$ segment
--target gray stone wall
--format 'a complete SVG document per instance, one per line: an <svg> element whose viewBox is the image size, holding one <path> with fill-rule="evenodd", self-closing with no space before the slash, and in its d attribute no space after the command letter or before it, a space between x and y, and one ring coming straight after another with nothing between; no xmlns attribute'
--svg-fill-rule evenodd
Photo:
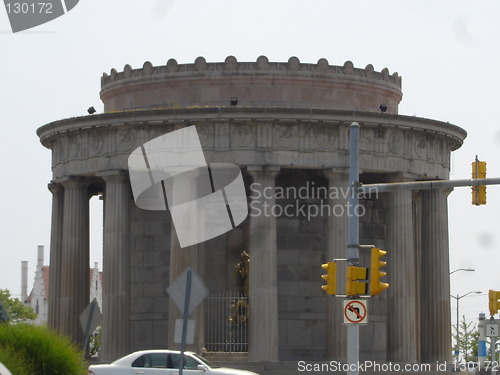
<svg viewBox="0 0 500 375"><path fill-rule="evenodd" d="M281 216L277 218L279 321L279 342L280 360L327 360L325 353L326 331L326 302L329 297L321 290L323 270L319 266L326 261L328 221L328 216L319 216L309 219L299 214L292 217ZM169 272L171 229L171 220L167 211L142 211L130 202L131 288L131 304L132 350L162 347L167 346L168 324L168 296L166 292L169 282ZM246 250L247 222L234 230L205 243L205 283L211 293L237 289L232 270L238 262L241 251ZM387 345L387 294L376 297L372 297L368 303L369 313L369 324L360 328L360 357L385 361ZM384 195L361 201L366 213L360 217L360 243L373 244L384 249L386 232L386 201ZM319 171L282 170L277 179L277 187L291 187L300 188L308 183L318 187L327 187L327 181ZM317 197L306 199L278 199L276 203L282 207L288 205L315 205L319 206L328 202ZM370 261L369 253L361 251L361 266L368 266ZM390 267L390 253L387 254L388 267ZM342 312L338 310L338 319L342 319Z"/></svg>
<svg viewBox="0 0 500 375"><path fill-rule="evenodd" d="M321 289L323 271L320 266L327 261L327 242L328 216L310 218L297 216L295 217L281 217L277 219L278 253L279 332L280 360L323 360L332 358L325 358L326 328L326 303L328 298L335 298L326 295ZM385 361L387 344L387 322L386 315L387 305L386 294L371 298L369 302L369 324L360 328L360 357ZM360 202L366 210L360 221L360 240L362 244L373 244L384 249L386 228L385 224L386 206L384 198L380 195L378 199L365 199ZM314 171L293 171L282 173L277 179L279 186L298 187L314 182L316 187L327 186L327 181ZM299 200L299 204L322 206L320 198ZM360 265L368 268L370 260L369 251L362 252ZM297 204L294 199L278 201L280 205ZM338 319L343 320L342 312L338 311Z"/></svg>
<svg viewBox="0 0 500 375"><path fill-rule="evenodd" d="M346 61L343 66L330 65L326 59L321 59L315 64L302 64L297 57L292 57L286 62L269 62L267 57L261 56L254 62L238 62L235 57L229 56L225 62L209 63L202 57L198 57L193 64L179 64L171 58L165 66L154 66L149 62L145 62L142 69L134 69L129 65L125 66L122 73L112 69L109 75L104 73L101 82L101 97L106 112L135 109L154 108L180 108L204 106L229 107L231 98L237 98L239 106L278 106L290 108L324 108L351 109L359 111L377 111L381 103L387 104L387 113L397 113L402 96L401 87L401 78L396 71L391 75L386 67L380 72L376 72L371 64L362 69L354 67L351 61Z"/></svg>
<svg viewBox="0 0 500 375"><path fill-rule="evenodd" d="M166 347L168 330L168 296L166 290L169 283L170 235L171 220L167 211L148 211L139 209L131 200L130 213L131 287L130 300L131 318L131 344L132 350Z"/></svg>
<svg viewBox="0 0 500 375"><path fill-rule="evenodd" d="M383 362L387 360L387 292L380 295L369 298L368 305L368 325L360 326L360 360L371 360ZM391 265L390 258L390 252L385 245L386 235L386 220L387 208L385 196L381 195L377 197L372 197L362 200L361 203L366 208L365 215L360 217L360 244L365 244L374 245L387 251L386 258L387 264L386 271L389 275L388 269ZM362 266L370 267L370 256L369 251L362 250L360 260ZM383 281L388 282L387 277Z"/></svg>
<svg viewBox="0 0 500 375"><path fill-rule="evenodd" d="M326 322L326 302L328 298L321 289L322 282L320 265L326 261L327 231L328 216L319 216L311 219L299 215L292 217L277 217L278 259L279 329L280 360L325 360ZM171 222L168 212L140 210L131 202L130 210L131 282L131 306L132 350L166 347L168 331L168 297L166 292L169 282L170 240ZM242 250L247 250L245 239L248 224L246 221L242 226L224 235L215 238L205 243L205 283L211 293L237 289L232 272ZM361 328L361 356L384 359L386 348L386 300L384 294L369 301L370 324ZM374 243L383 247L385 232L385 208L383 199L362 201L367 213L361 218L361 233L362 243ZM318 187L327 185L326 179L317 171L286 170L277 177L278 186L298 188L312 182ZM321 205L321 198L298 200L299 205ZM294 199L282 199L277 202L282 207L288 204L298 204ZM370 258L365 255L361 264L368 264ZM338 318L343 319L340 310Z"/></svg>
<svg viewBox="0 0 500 375"><path fill-rule="evenodd" d="M324 359L326 322L326 298L321 288L322 281L320 265L325 262L326 243L327 217L316 216L310 220L300 214L292 217L285 215L277 218L278 268L279 332L280 360L315 359ZM317 173L305 171L298 171L289 170L281 173L277 179L277 188L293 187L295 191L315 182L315 186L327 186L326 180ZM319 199L311 198L307 199L295 199L292 194L287 194L287 199L278 199L277 202L281 207L292 206L301 208L320 203ZM301 196L314 197L309 193Z"/></svg>
<svg viewBox="0 0 500 375"><path fill-rule="evenodd" d="M236 284L233 272L235 265L240 261L239 257L242 251L248 249L244 241L245 232L247 223L244 223L243 225L225 234L210 240L204 243L205 249L205 282L210 292L237 291Z"/></svg>

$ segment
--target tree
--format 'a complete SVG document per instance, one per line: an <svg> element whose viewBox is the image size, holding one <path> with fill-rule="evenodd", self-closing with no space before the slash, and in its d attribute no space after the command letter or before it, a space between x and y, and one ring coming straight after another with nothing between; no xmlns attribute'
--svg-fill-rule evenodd
<svg viewBox="0 0 500 375"><path fill-rule="evenodd" d="M21 324L0 324L0 359L5 366L15 375L19 374L42 375L78 375L87 374L86 369L87 365L83 359L83 353L78 346L71 342L69 337L62 336L46 327L19 323Z"/></svg>
<svg viewBox="0 0 500 375"><path fill-rule="evenodd" d="M30 320L34 320L37 316L33 308L26 306L17 298L11 298L11 292L7 289L0 289L0 303L10 318L10 322L14 324Z"/></svg>
<svg viewBox="0 0 500 375"><path fill-rule="evenodd" d="M7 312L4 308L2 303L0 300L0 324L8 322L10 319L10 317Z"/></svg>
<svg viewBox="0 0 500 375"><path fill-rule="evenodd" d="M458 331L459 334L457 336L457 328L454 324L454 332L455 330L454 339L458 344L459 350L463 357L466 362L471 361L477 361L479 333L475 323L471 322L467 323L464 315L462 320L459 324Z"/></svg>
<svg viewBox="0 0 500 375"><path fill-rule="evenodd" d="M101 347L101 345L102 331L101 326L98 326L94 332L90 335L90 340L89 345L90 343L89 350L89 355L92 356L97 355Z"/></svg>

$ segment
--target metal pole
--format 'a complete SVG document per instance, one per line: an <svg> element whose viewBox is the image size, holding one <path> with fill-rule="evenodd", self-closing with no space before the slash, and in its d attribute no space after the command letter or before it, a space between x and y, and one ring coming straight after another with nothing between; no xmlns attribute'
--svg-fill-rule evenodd
<svg viewBox="0 0 500 375"><path fill-rule="evenodd" d="M457 315L456 319L457 325L456 323L457 329L457 335L456 342L457 340L456 346L457 358L457 362L458 364L460 355L459 334L459 296L457 293L457 299L456 297L457 305Z"/></svg>
<svg viewBox="0 0 500 375"><path fill-rule="evenodd" d="M485 314L480 312L479 316L478 321L479 319L478 328L479 333L478 346L478 363L479 369L483 369L486 360L487 354L486 347L485 324Z"/></svg>
<svg viewBox="0 0 500 375"><path fill-rule="evenodd" d="M359 219L356 215L356 209L359 203L358 200L359 172L359 138L360 128L358 123L354 122L350 125L349 165L349 198L348 213L348 234L347 257L349 266L358 266L359 262ZM358 375L359 351L359 325L355 324L351 324L347 326L347 356L348 368L347 375Z"/></svg>
<svg viewBox="0 0 500 375"><path fill-rule="evenodd" d="M369 184L361 185L358 189L359 193L367 194L374 193L372 194L401 190L426 190L447 188L454 187L469 187L485 185L500 185L500 178L486 178L484 179L469 179L447 180L431 180L427 181L405 182L391 183Z"/></svg>
<svg viewBox="0 0 500 375"><path fill-rule="evenodd" d="M477 154L475 157L475 163L476 161L475 168L475 172L476 180L478 179L479 171L478 172L479 166L479 162ZM479 200L479 188L475 190L475 201L478 202Z"/></svg>
<svg viewBox="0 0 500 375"><path fill-rule="evenodd" d="M456 298L454 295L450 295L450 297L456 299L457 303L457 343L456 347L457 357L457 362L458 364L459 354L459 349L458 351L459 345L459 301L460 299L465 297L472 293L481 294L481 292L479 291L471 291L461 296L457 293ZM465 361L467 360L467 356L466 347L464 347L464 357Z"/></svg>
<svg viewBox="0 0 500 375"><path fill-rule="evenodd" d="M186 283L186 287L184 303L183 320L182 330L181 347L181 357L179 363L179 375L183 375L184 359L184 355L186 340L187 327L189 312L189 308L191 289L192 270L189 266L187 270Z"/></svg>
<svg viewBox="0 0 500 375"><path fill-rule="evenodd" d="M496 362L496 355L495 351L496 343L496 337L490 337L490 349L491 363ZM495 322L494 316L491 316L490 319L490 323L492 324L496 323Z"/></svg>
<svg viewBox="0 0 500 375"><path fill-rule="evenodd" d="M496 362L496 358L495 360L496 354L495 355L496 338L494 337L490 337L491 342L490 349L491 363Z"/></svg>
<svg viewBox="0 0 500 375"><path fill-rule="evenodd" d="M89 340L90 334L91 334L90 329L92 322L95 309L95 308L97 304L98 303L93 300L91 303L90 308L89 318L88 318L84 335L84 341L82 349L85 353L86 351Z"/></svg>

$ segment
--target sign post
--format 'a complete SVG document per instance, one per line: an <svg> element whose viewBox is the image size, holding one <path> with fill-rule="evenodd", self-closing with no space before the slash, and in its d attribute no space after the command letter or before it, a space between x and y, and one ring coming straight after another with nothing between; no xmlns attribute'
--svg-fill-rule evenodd
<svg viewBox="0 0 500 375"><path fill-rule="evenodd" d="M491 341L490 351L491 355L491 359L492 363L497 361L495 347L496 349L496 343L499 336L499 328L500 320L492 318L491 316L491 318L488 323L485 324L485 333L486 337L490 337Z"/></svg>
<svg viewBox="0 0 500 375"><path fill-rule="evenodd" d="M359 184L359 146L360 128L358 123L354 122L350 126L349 163L349 207L354 211L358 207L359 201L357 191ZM347 257L348 266L353 266L357 267L359 264L359 218L353 212L348 212L348 234ZM359 359L359 324L351 324L347 326L347 362L349 367L346 375L359 375L358 367Z"/></svg>
<svg viewBox="0 0 500 375"><path fill-rule="evenodd" d="M184 355L186 340L187 325L189 313L189 306L191 291L192 270L189 266L187 270L186 281L186 286L184 303L183 318L182 330L181 349L181 356L179 368L179 375L183 375L184 359Z"/></svg>
<svg viewBox="0 0 500 375"><path fill-rule="evenodd" d="M102 321L102 315L99 308L96 298L94 298L80 316L80 321L82 328L84 331L84 340L82 348L85 352L89 341L90 335L99 325Z"/></svg>
<svg viewBox="0 0 500 375"><path fill-rule="evenodd" d="M187 341L186 339L188 331L193 329L194 324L188 326L188 319L189 315L202 301L208 294L208 290L198 274L191 269L191 267L187 267L185 271L167 288L167 292L170 296L178 308L183 314L181 340L181 357L179 367L179 375L183 375L185 345ZM191 332L189 343L193 342L194 333Z"/></svg>

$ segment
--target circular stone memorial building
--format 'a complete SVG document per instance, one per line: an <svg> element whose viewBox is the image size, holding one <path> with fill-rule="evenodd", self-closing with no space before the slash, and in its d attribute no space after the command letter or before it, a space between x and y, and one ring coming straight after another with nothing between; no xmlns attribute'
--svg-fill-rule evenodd
<svg viewBox="0 0 500 375"><path fill-rule="evenodd" d="M194 291L203 298L201 280L209 292L189 317L195 321L195 333L191 349L209 355L216 353L253 362L346 359L346 330L343 322L342 299L324 294L321 264L333 259L346 258L349 124L356 121L360 126L360 181L365 184L449 178L451 152L462 146L466 131L446 122L397 114L402 95L400 76L385 69L376 72L372 65L356 69L349 60L340 66L330 65L326 58L309 65L292 56L287 62L271 62L263 55L254 62L240 62L231 55L223 62L209 63L202 56L187 65L172 59L160 67L147 62L136 70L127 64L120 73L114 69L100 79L104 113L54 121L37 129L41 144L52 151L52 222L50 252L49 326L81 343L83 334L78 317L89 303L89 200L94 195L103 196L103 245L102 360L108 361L139 349L176 347L175 320L182 316L167 289L189 265L199 277ZM451 352L447 190L406 191L383 193L372 192L359 200L360 242L386 249L388 290L368 300L368 323L360 328L360 359L413 363L450 360ZM248 216L235 228L206 241L181 248L170 209L152 211L138 208L132 189L128 165L130 155L151 140L174 131L194 126L207 163L228 163L238 166L248 201ZM342 291L345 275L339 272L338 290ZM369 266L369 254L362 254L361 265Z"/></svg>

